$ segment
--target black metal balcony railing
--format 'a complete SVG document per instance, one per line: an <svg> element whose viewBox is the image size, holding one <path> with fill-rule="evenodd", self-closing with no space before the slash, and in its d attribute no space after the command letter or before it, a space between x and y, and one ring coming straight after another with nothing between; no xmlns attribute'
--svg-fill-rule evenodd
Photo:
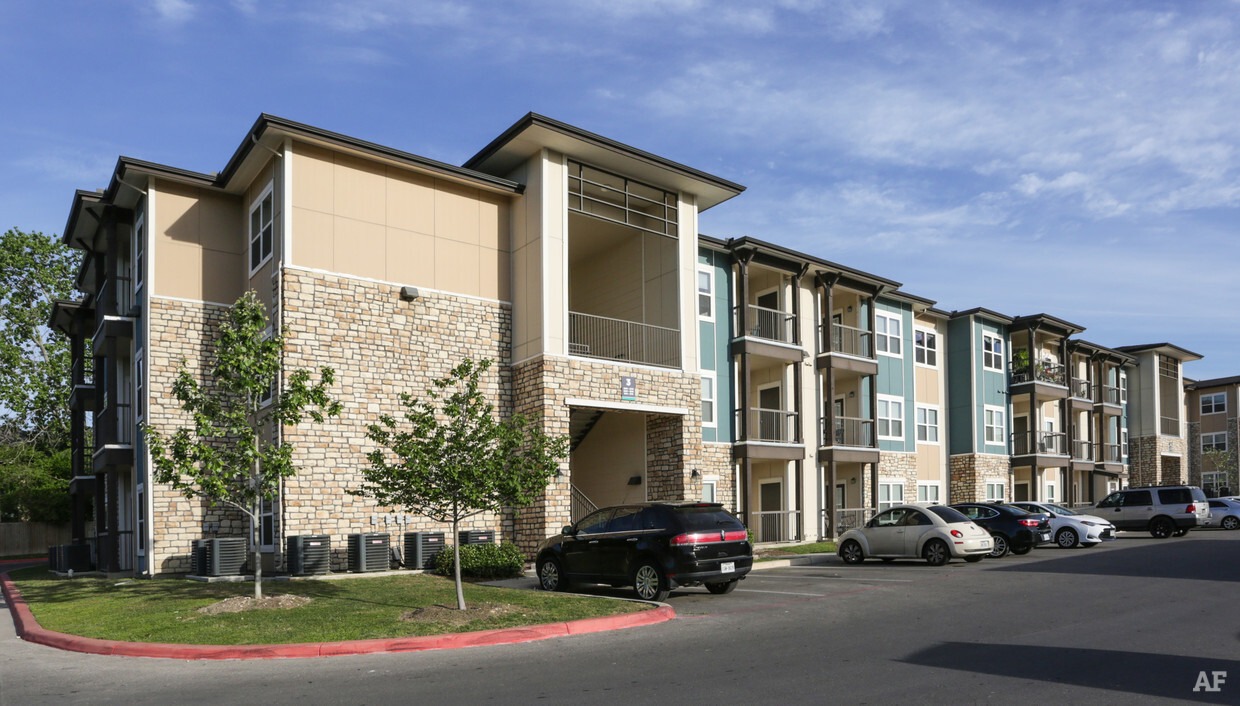
<svg viewBox="0 0 1240 706"><path fill-rule="evenodd" d="M1107 385L1101 385L1097 387L1097 396L1095 400L1103 404L1116 405L1120 405L1120 391L1118 387Z"/></svg>
<svg viewBox="0 0 1240 706"><path fill-rule="evenodd" d="M1060 455L1067 455L1067 435L1062 432L1015 432L1011 434L1013 455L1045 454Z"/></svg>
<svg viewBox="0 0 1240 706"><path fill-rule="evenodd" d="M1091 381L1087 379L1077 379L1071 381L1071 391L1072 397L1080 399L1092 400L1091 391L1093 387Z"/></svg>
<svg viewBox="0 0 1240 706"><path fill-rule="evenodd" d="M71 372L73 384L78 385L89 385L93 384L93 357L85 355L73 360Z"/></svg>
<svg viewBox="0 0 1240 706"><path fill-rule="evenodd" d="M132 279L127 275L119 275L106 281L99 290L98 299L98 305L104 315L129 316L133 302L132 287Z"/></svg>
<svg viewBox="0 0 1240 706"><path fill-rule="evenodd" d="M1178 437L1180 434L1180 420L1176 417L1161 416L1160 419L1160 431L1162 435Z"/></svg>
<svg viewBox="0 0 1240 706"><path fill-rule="evenodd" d="M800 443L799 426L798 422L799 414L791 411L757 408L750 408L746 419L748 426L745 440L781 443ZM737 410L738 417L742 411Z"/></svg>
<svg viewBox="0 0 1240 706"><path fill-rule="evenodd" d="M830 326L831 336L829 342L823 334L824 328L821 324L819 327L819 351L824 352L840 353L870 359L875 359L871 332L833 322Z"/></svg>
<svg viewBox="0 0 1240 706"><path fill-rule="evenodd" d="M1095 457L1094 445L1091 441L1085 440L1073 440L1071 444L1072 448L1072 457L1075 460L1088 461L1093 461Z"/></svg>
<svg viewBox="0 0 1240 706"><path fill-rule="evenodd" d="M680 330L676 329L569 311L569 352L574 355L676 368L681 366Z"/></svg>
<svg viewBox="0 0 1240 706"><path fill-rule="evenodd" d="M746 328L743 335L786 343L795 343L796 315L786 312L750 304L747 309L747 317Z"/></svg>
<svg viewBox="0 0 1240 706"><path fill-rule="evenodd" d="M750 532L754 543L796 541L800 539L797 530L800 511L764 511L750 513L751 518Z"/></svg>
<svg viewBox="0 0 1240 706"><path fill-rule="evenodd" d="M1104 463L1122 463L1121 448L1120 444L1108 443L1103 443L1098 445L1098 456L1097 461Z"/></svg>
<svg viewBox="0 0 1240 706"><path fill-rule="evenodd" d="M1030 364L1010 361L1012 373L1012 384L1020 384L1034 381L1066 386L1066 369L1064 365L1047 361Z"/></svg>
<svg viewBox="0 0 1240 706"><path fill-rule="evenodd" d="M827 435L827 419L822 419L822 446L846 446L870 448L875 447L874 426L873 420L847 417L835 417L832 434Z"/></svg>
<svg viewBox="0 0 1240 706"><path fill-rule="evenodd" d="M835 519L835 531L831 532L830 521L830 511L826 509L820 510L820 537L837 536L850 529L862 527L877 513L876 508L838 508L834 511Z"/></svg>

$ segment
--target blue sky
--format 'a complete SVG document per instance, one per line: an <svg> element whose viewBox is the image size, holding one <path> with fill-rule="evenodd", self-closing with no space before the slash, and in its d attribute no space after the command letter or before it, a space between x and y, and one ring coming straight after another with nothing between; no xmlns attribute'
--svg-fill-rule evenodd
<svg viewBox="0 0 1240 706"><path fill-rule="evenodd" d="M412 0L134 0L62 2L12 1L0 4L0 68L7 98L0 121L0 226L60 233L74 189L105 187L118 154L204 172L219 171L261 111L457 164L531 110L744 184L748 192L702 215L702 232L719 237L752 235L896 280L947 310L984 306L1011 315L1045 312L1087 327L1084 338L1108 346L1168 341L1207 356L1185 370L1198 379L1240 374L1240 242L1240 0L1193 3L749 1L416 2Z"/></svg>

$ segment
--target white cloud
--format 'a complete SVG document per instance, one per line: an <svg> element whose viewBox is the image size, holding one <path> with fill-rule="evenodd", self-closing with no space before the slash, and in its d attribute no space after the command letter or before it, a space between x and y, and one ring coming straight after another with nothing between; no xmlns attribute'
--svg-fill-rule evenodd
<svg viewBox="0 0 1240 706"><path fill-rule="evenodd" d="M162 22L174 25L182 25L193 19L198 9L189 0L151 0L151 5Z"/></svg>

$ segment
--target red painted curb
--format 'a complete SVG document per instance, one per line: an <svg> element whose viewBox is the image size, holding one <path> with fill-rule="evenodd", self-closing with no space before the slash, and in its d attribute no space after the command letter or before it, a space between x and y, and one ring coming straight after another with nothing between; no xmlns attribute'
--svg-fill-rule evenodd
<svg viewBox="0 0 1240 706"><path fill-rule="evenodd" d="M17 634L23 640L64 650L93 654L195 660L298 658L421 651L519 643L649 625L675 619L675 610L667 604L642 612L514 628L430 636L315 643L272 645L241 645L237 646L123 642L76 636L47 630L38 624L17 587L11 582L7 573L0 573L0 587L13 616Z"/></svg>

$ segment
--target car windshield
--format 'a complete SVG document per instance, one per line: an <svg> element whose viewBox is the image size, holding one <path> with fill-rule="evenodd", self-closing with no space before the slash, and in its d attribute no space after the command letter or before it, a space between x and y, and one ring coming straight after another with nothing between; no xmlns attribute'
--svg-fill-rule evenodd
<svg viewBox="0 0 1240 706"><path fill-rule="evenodd" d="M1050 504L1044 504L1044 507L1057 514L1062 515L1077 515L1078 513L1070 509L1058 505Z"/></svg>
<svg viewBox="0 0 1240 706"><path fill-rule="evenodd" d="M727 528L737 528L741 526L740 522L719 505L706 505L675 508L675 513L679 518L685 531L717 530Z"/></svg>
<svg viewBox="0 0 1240 706"><path fill-rule="evenodd" d="M971 521L966 515L953 508L945 506L932 506L925 509L938 516L946 522L950 524L957 523L966 523Z"/></svg>

